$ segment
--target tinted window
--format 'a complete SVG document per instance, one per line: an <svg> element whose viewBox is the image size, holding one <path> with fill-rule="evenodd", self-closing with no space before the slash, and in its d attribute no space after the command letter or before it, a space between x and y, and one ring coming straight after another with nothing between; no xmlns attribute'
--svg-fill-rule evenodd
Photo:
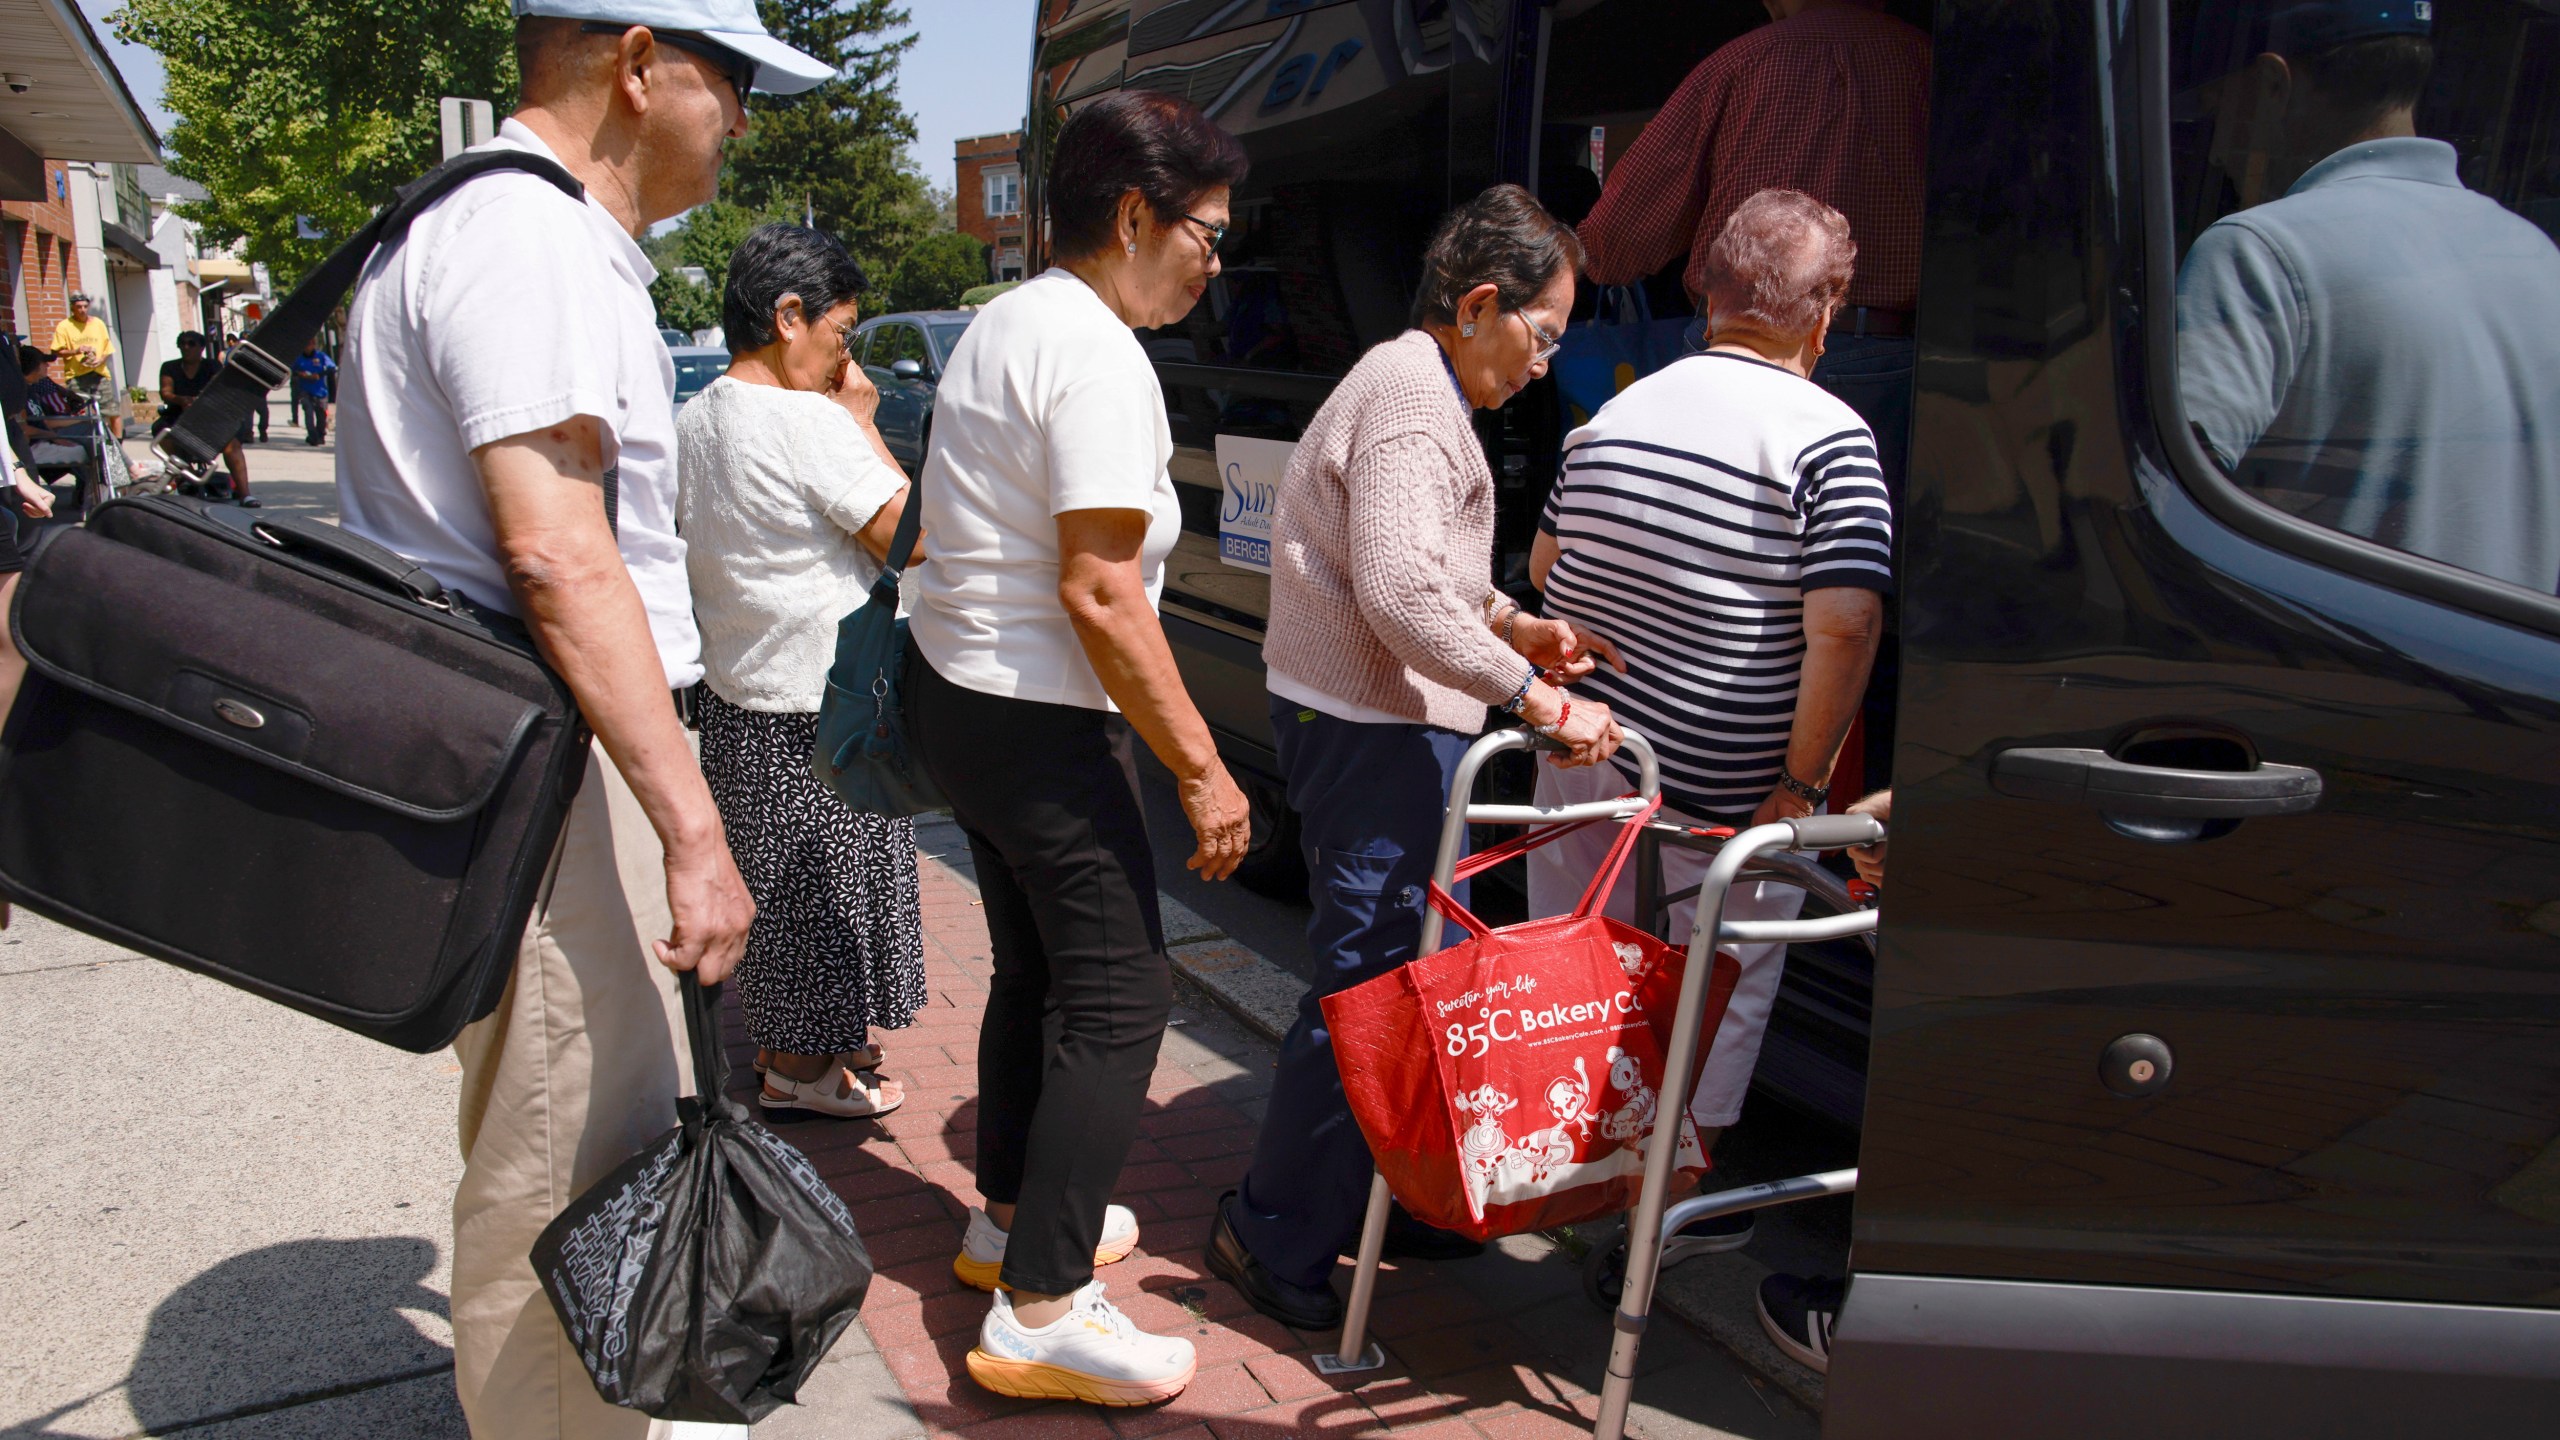
<svg viewBox="0 0 2560 1440"><path fill-rule="evenodd" d="M2178 244L2179 389L2186 422L2229 477L2255 499L2310 522L2550 594L2560 589L2560 178L2560 16L2525 0L2339 0L2250 6L2175 0L2172 43L2172 144Z"/></svg>
<svg viewBox="0 0 2560 1440"><path fill-rule="evenodd" d="M885 368L900 360L911 359L931 370L932 363L922 331L914 325L902 323L884 324L873 334L865 361L866 365Z"/></svg>
<svg viewBox="0 0 2560 1440"><path fill-rule="evenodd" d="M697 394L726 370L729 360L727 353L717 351L674 355L675 381L674 397L679 404Z"/></svg>
<svg viewBox="0 0 2560 1440"><path fill-rule="evenodd" d="M955 321L933 321L929 328L938 355L946 364L970 322L969 318Z"/></svg>

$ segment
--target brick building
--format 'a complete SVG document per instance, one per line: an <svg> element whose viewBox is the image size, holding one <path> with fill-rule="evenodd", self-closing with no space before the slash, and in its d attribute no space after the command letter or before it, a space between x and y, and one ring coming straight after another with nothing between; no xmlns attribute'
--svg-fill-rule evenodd
<svg viewBox="0 0 2560 1440"><path fill-rule="evenodd" d="M56 323L68 315L68 296L84 287L79 265L75 219L68 197L67 167L60 161L38 160L40 199L0 199L0 281L0 329L22 336L50 337Z"/></svg>
<svg viewBox="0 0 2560 1440"><path fill-rule="evenodd" d="M955 186L956 228L989 245L990 280L1022 279L1026 254L1024 188L1021 163L1022 131L963 138L955 144Z"/></svg>

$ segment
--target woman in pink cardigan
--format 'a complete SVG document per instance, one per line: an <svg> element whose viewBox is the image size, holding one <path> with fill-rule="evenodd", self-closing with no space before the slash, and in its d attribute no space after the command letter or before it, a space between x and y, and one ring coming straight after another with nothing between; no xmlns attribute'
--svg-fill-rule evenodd
<svg viewBox="0 0 2560 1440"><path fill-rule="evenodd" d="M1444 218L1428 250L1410 330L1371 349L1334 390L1300 440L1277 497L1266 662L1277 743L1311 876L1309 938L1320 972L1284 1045L1251 1171L1221 1201L1206 1261L1260 1312L1301 1330L1335 1329L1342 1307L1329 1282L1336 1255L1356 1237L1372 1160L1347 1107L1318 999L1416 958L1423 895L1456 762L1496 708L1568 747L1556 763L1583 766L1607 759L1620 736L1604 705L1569 698L1559 686L1588 673L1606 643L1521 612L1491 581L1495 486L1471 411L1499 408L1545 371L1572 305L1580 248L1573 234L1516 184L1489 189ZM1389 1254L1450 1257L1482 1248L1399 1215L1388 1236Z"/></svg>

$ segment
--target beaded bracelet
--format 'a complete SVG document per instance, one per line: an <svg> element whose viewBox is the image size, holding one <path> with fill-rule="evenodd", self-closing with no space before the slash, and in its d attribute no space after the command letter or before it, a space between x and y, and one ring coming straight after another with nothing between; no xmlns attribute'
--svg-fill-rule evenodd
<svg viewBox="0 0 2560 1440"><path fill-rule="evenodd" d="M1530 690L1539 677L1539 672L1533 665L1510 699L1500 707L1504 712L1516 716L1521 715Z"/></svg>

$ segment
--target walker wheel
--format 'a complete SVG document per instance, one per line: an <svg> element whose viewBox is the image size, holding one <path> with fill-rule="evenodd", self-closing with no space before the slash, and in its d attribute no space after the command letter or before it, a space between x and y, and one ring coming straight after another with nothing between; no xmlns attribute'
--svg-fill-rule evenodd
<svg viewBox="0 0 2560 1440"><path fill-rule="evenodd" d="M1622 1228L1605 1243L1594 1245L1582 1262L1582 1287L1585 1298L1597 1308L1606 1311L1616 1311L1621 1299L1627 1259L1626 1235Z"/></svg>

